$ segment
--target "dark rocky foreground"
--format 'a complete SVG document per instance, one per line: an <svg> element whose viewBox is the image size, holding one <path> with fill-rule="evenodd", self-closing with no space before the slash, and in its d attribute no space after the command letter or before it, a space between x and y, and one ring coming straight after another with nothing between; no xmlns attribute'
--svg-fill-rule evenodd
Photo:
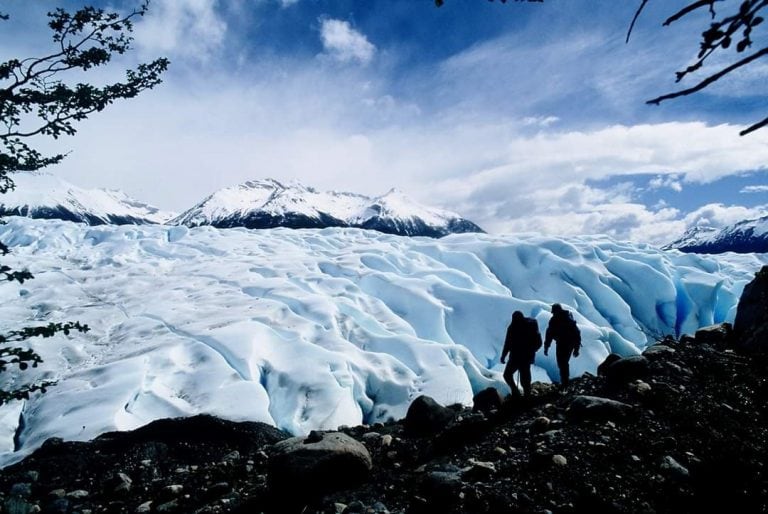
<svg viewBox="0 0 768 514"><path fill-rule="evenodd" d="M350 428L341 431L366 448L371 460L350 456L343 445L337 456L322 454L290 460L272 445L288 436L260 423L234 423L206 416L159 421L132 432L106 434L87 444L51 440L26 460L0 472L3 512L180 512L408 512L688 512L708 510L755 512L768 511L768 454L768 360L763 356L743 356L724 346L719 333L701 333L694 339L666 342L646 350L644 358L623 359L601 369L601 376L585 376L574 381L564 395L548 384L536 384L530 401L508 399L498 406L496 395L485 393L484 412L457 407L445 409L421 399L404 422ZM306 446L341 437L334 434L312 434Z"/></svg>
<svg viewBox="0 0 768 514"><path fill-rule="evenodd" d="M501 398L493 389L477 395L474 410L456 406L445 408L423 396L414 401L405 420L295 438L263 424L230 422L207 416L158 421L132 432L106 434L86 444L52 439L26 460L0 471L0 503L5 513L130 513L139 512L198 513L375 513L656 512L768 512L768 357L763 336L768 315L768 266L759 273L740 304L735 335L727 325L703 330L680 341L669 339L648 348L641 357L610 356L594 376L582 376L563 392L548 384L535 384L532 399Z"/></svg>

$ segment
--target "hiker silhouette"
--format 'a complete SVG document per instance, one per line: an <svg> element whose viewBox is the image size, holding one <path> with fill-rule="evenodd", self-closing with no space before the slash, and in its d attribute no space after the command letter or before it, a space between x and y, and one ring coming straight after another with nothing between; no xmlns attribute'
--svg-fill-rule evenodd
<svg viewBox="0 0 768 514"><path fill-rule="evenodd" d="M568 386L570 373L569 362L571 355L578 358L581 345L581 336L577 325L571 313L563 308L561 305L556 303L552 305L551 310L552 316L547 327L544 345L544 355L548 355L548 352L553 340L556 342L556 358L560 375L560 383L563 388Z"/></svg>
<svg viewBox="0 0 768 514"><path fill-rule="evenodd" d="M530 366L534 363L535 354L542 345L541 337L537 321L533 318L525 317L521 311L515 311L507 331L500 362L505 363L506 355L510 356L503 375L513 394L519 395L520 393L514 379L515 372L519 372L520 380L525 396L529 396L531 392L531 371Z"/></svg>

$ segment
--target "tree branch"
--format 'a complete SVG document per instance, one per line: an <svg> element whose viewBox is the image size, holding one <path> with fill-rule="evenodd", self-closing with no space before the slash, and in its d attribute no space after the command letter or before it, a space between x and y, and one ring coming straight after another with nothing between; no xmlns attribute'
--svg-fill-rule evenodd
<svg viewBox="0 0 768 514"><path fill-rule="evenodd" d="M648 0L642 0L642 1L637 10L632 20L627 33L626 37L625 44L629 42L630 37L637 20L641 14L647 4Z"/></svg>
<svg viewBox="0 0 768 514"><path fill-rule="evenodd" d="M743 136L764 127L768 125L768 118L766 118L761 121L757 123L752 125L746 129L740 132L740 135Z"/></svg>
<svg viewBox="0 0 768 514"><path fill-rule="evenodd" d="M648 104L659 105L662 101L688 95L700 91L718 80L729 73L751 62L764 56L768 55L768 46L735 63L706 78L693 87L672 93L666 94L650 100L646 102Z"/></svg>
<svg viewBox="0 0 768 514"><path fill-rule="evenodd" d="M688 5L679 11L668 18L663 24L663 26L668 26L672 23L678 20L693 11L705 6L709 5L711 14L714 18L714 3L722 0L700 0Z"/></svg>

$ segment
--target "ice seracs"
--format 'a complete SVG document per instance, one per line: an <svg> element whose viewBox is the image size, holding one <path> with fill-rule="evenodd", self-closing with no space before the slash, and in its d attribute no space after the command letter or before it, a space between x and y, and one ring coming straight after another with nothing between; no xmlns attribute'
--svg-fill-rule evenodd
<svg viewBox="0 0 768 514"><path fill-rule="evenodd" d="M219 190L168 223L192 227L209 225L221 228L243 227L253 229L282 227L301 228L353 227L369 229L396 235L442 237L450 233L483 232L480 227L452 212L420 205L394 189L380 197L372 198L357 194L333 191L323 192L296 182L285 184L272 179L267 179L248 182Z"/></svg>
<svg viewBox="0 0 768 514"><path fill-rule="evenodd" d="M43 219L58 219L85 223L89 225L116 224L153 224L162 223L173 217L174 213L164 211L130 197L122 191L101 189L83 189L53 175L42 172L20 172L10 175L17 188L0 196L0 216L15 215Z"/></svg>
<svg viewBox="0 0 768 514"><path fill-rule="evenodd" d="M0 239L13 250L2 262L14 268L30 267L36 279L24 284L8 283L0 288L0 333L22 326L69 320L86 322L92 330L83 336L29 340L45 361L38 369L0 374L0 384L45 377L59 382L44 395L0 407L0 466L20 459L50 437L85 440L107 431L133 429L155 419L207 413L230 419L264 421L296 434L403 417L411 400L424 393L443 404L470 403L474 394L491 385L505 391L499 355L511 314L515 309L536 318L544 331L551 303L559 302L574 312L585 344L580 357L571 361L573 375L593 371L610 351L631 356L663 334L693 333L699 327L734 318L739 295L768 256L727 254L716 258L660 250L599 237L568 238L458 234L438 239L396 237L367 230L340 228L317 230L221 230L208 226L89 226L61 221L12 217L0 229ZM534 381L558 376L555 356L538 353L533 371Z"/></svg>

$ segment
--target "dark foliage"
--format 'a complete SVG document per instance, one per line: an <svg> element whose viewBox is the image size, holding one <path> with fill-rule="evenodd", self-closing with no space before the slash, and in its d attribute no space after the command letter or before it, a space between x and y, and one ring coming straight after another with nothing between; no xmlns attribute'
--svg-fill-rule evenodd
<svg viewBox="0 0 768 514"><path fill-rule="evenodd" d="M130 98L161 83L160 75L167 69L169 60L162 58L126 71L125 81L100 86L64 80L68 77L108 64L114 56L123 54L131 48L133 19L146 13L149 4L146 0L137 9L126 15L86 6L72 13L60 8L48 13L53 49L45 56L9 60L0 64L0 194L15 189L11 174L22 171L35 171L60 162L65 155L43 155L27 142L35 136L47 136L56 139L63 135L75 135L75 124L86 119L90 114L101 111L118 99ZM73 331L86 332L88 327L78 322L66 322L19 329L0 336L0 372L6 371L9 366L17 366L21 371L36 366L43 360L33 350L8 345L36 337L51 337L60 332L66 335ZM51 382L39 382L0 392L0 405L14 399L26 398L34 391L44 392ZM6 265L0 265L0 279L21 283L34 277L28 270L14 270ZM0 257L8 254L9 248L0 241ZM0 20L9 20L9 15L0 12Z"/></svg>

